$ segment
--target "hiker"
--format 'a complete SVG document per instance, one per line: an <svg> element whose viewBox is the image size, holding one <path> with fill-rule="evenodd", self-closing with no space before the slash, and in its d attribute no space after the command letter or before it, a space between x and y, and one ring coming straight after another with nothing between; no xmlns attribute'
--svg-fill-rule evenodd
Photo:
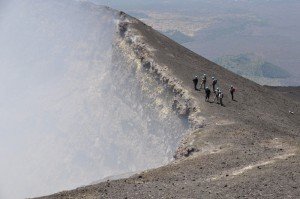
<svg viewBox="0 0 300 199"><path fill-rule="evenodd" d="M205 89L206 96L205 101L209 101L210 96L211 92L211 91L207 86Z"/></svg>
<svg viewBox="0 0 300 199"><path fill-rule="evenodd" d="M219 95L220 96L218 96L220 101L220 105L223 106L223 101L222 101L224 96L222 92L220 90Z"/></svg>
<svg viewBox="0 0 300 199"><path fill-rule="evenodd" d="M213 76L212 79L212 83L214 93L215 91L215 87L217 83L217 78L216 80Z"/></svg>
<svg viewBox="0 0 300 199"><path fill-rule="evenodd" d="M206 74L204 74L202 80L200 87L201 90L203 84L203 86L204 90L206 87L206 80L207 82Z"/></svg>
<svg viewBox="0 0 300 199"><path fill-rule="evenodd" d="M197 88L198 81L198 77L196 75L195 78L193 80L195 90L199 90Z"/></svg>
<svg viewBox="0 0 300 199"><path fill-rule="evenodd" d="M218 104L219 100L219 95L220 89L218 88L213 92L215 93L215 97L213 101L214 103L215 101L216 99Z"/></svg>
<svg viewBox="0 0 300 199"><path fill-rule="evenodd" d="M234 92L237 90L232 86L234 85L231 85L230 89L230 93L231 95L233 101L234 99Z"/></svg>

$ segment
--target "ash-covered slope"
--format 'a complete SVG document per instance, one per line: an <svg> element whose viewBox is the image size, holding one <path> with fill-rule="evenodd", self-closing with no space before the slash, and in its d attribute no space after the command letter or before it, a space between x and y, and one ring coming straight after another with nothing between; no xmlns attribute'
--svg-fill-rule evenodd
<svg viewBox="0 0 300 199"><path fill-rule="evenodd" d="M56 194L44 198L163 198L299 198L300 189L299 185L300 181L299 131L300 125L299 103L237 75L213 63L183 47L139 21L120 12L119 35L115 43L116 49L140 68L157 77L161 83L172 89L180 99L174 101L174 108L178 110L178 114L186 115L192 128L193 132L186 136L176 154L177 160L168 165L156 169L145 171L140 174L127 179L106 182ZM236 96L237 101L231 101L226 93L223 107L213 103L204 102L204 96L203 92L194 91L191 80L194 75L204 74L218 78L219 87L226 92L231 84L235 85L238 89ZM289 114L290 109L295 114Z"/></svg>

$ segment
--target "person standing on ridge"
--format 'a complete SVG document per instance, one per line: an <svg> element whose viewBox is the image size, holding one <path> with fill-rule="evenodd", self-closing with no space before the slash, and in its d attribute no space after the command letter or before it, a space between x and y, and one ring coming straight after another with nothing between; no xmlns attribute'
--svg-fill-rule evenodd
<svg viewBox="0 0 300 199"><path fill-rule="evenodd" d="M220 105L223 106L223 101L222 101L224 96L222 92L220 91L219 93L219 97Z"/></svg>
<svg viewBox="0 0 300 199"><path fill-rule="evenodd" d="M209 101L210 96L211 92L211 91L207 86L205 89L206 96L205 101Z"/></svg>
<svg viewBox="0 0 300 199"><path fill-rule="evenodd" d="M234 100L234 93L236 90L233 86L232 84L230 88L230 92L233 102Z"/></svg>
<svg viewBox="0 0 300 199"><path fill-rule="evenodd" d="M214 92L215 93L215 97L213 101L214 103L216 99L218 104L219 100L219 96L220 92L219 94L220 90L218 87Z"/></svg>
<svg viewBox="0 0 300 199"><path fill-rule="evenodd" d="M203 84L203 86L204 90L206 87L206 80L207 82L206 74L204 74L202 80L200 87L201 90Z"/></svg>
<svg viewBox="0 0 300 199"><path fill-rule="evenodd" d="M197 88L198 81L198 77L196 75L195 78L193 80L195 90L199 90Z"/></svg>
<svg viewBox="0 0 300 199"><path fill-rule="evenodd" d="M212 83L213 88L213 92L215 92L215 87L217 83L217 78L216 80L213 76L212 79L213 80Z"/></svg>

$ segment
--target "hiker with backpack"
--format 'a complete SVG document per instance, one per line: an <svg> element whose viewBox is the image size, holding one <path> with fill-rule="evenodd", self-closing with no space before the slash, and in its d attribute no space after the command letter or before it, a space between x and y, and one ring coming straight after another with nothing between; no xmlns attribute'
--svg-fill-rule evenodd
<svg viewBox="0 0 300 199"><path fill-rule="evenodd" d="M231 85L230 90L229 89L233 102L234 100L234 94L236 90L233 86L234 85Z"/></svg>
<svg viewBox="0 0 300 199"><path fill-rule="evenodd" d="M196 75L195 78L193 80L195 90L199 90L197 88L198 81L198 77Z"/></svg>
<svg viewBox="0 0 300 199"><path fill-rule="evenodd" d="M204 74L202 80L200 87L201 90L203 84L203 86L204 90L206 87L206 83L207 79L206 74Z"/></svg>
<svg viewBox="0 0 300 199"><path fill-rule="evenodd" d="M219 96L220 105L223 106L223 100L224 94L220 91L219 90L219 94L218 98Z"/></svg>
<svg viewBox="0 0 300 199"><path fill-rule="evenodd" d="M219 95L220 89L218 88L213 92L215 93L215 97L213 101L214 103L215 101L216 99L218 104L219 100Z"/></svg>
<svg viewBox="0 0 300 199"><path fill-rule="evenodd" d="M217 79L214 78L216 77L212 77L212 80L213 92L215 92L215 87L217 83Z"/></svg>
<svg viewBox="0 0 300 199"><path fill-rule="evenodd" d="M205 100L206 102L209 101L210 96L211 92L211 91L207 86L205 89L206 96Z"/></svg>

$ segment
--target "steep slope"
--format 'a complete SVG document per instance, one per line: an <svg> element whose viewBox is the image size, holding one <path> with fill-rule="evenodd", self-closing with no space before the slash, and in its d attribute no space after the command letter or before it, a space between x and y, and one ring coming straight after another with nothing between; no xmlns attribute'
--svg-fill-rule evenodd
<svg viewBox="0 0 300 199"><path fill-rule="evenodd" d="M300 126L299 101L293 101L280 94L237 75L188 50L139 21L121 12L118 35L115 42L115 48L126 56L129 62L157 77L161 83L172 89L179 99L173 102L179 114L187 116L191 127L193 131L183 139L182 144L176 154L177 160L165 166L156 169L145 171L130 178L105 182L55 194L44 198L183 198L300 198L300 177L299 132ZM217 77L219 86L225 92L224 107L211 103L205 102L203 91L194 91L191 80L194 75L204 74ZM227 92L231 84L237 86L236 101L231 101ZM295 114L290 114L288 110L292 110Z"/></svg>

